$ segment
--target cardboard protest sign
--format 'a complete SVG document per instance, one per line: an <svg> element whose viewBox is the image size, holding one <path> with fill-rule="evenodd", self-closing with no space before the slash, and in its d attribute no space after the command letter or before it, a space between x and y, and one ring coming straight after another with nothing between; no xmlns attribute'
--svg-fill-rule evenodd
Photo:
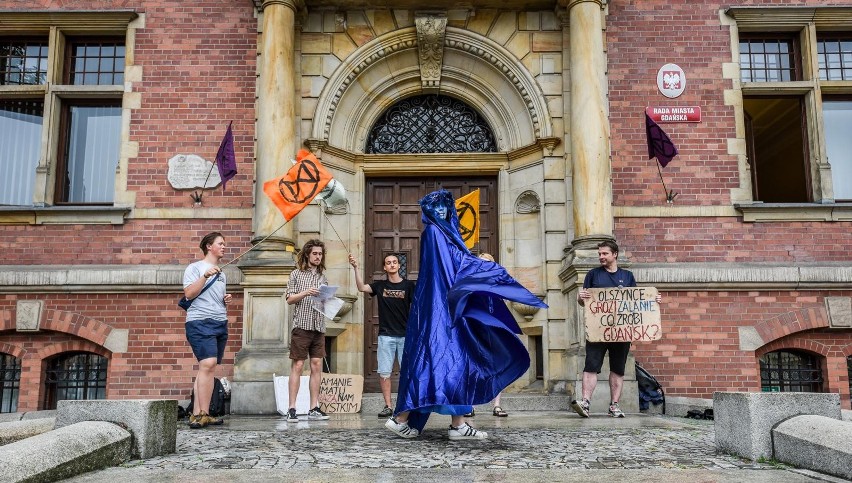
<svg viewBox="0 0 852 483"><path fill-rule="evenodd" d="M356 413L360 411L362 399L364 378L362 375L344 374L337 374L323 373L321 381L318 400L320 408L327 413Z"/></svg>
<svg viewBox="0 0 852 483"><path fill-rule="evenodd" d="M659 307L655 299L658 292L655 287L629 287L625 288L594 288L588 289L592 297L585 301L584 314L587 340L591 342L618 342L659 340L662 336L662 328Z"/></svg>

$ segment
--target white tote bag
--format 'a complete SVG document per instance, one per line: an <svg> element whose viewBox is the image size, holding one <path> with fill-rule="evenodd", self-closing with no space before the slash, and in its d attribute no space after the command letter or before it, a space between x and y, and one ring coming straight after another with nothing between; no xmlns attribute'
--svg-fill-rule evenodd
<svg viewBox="0 0 852 483"><path fill-rule="evenodd" d="M277 412L282 415L286 416L290 407L289 398L289 376L277 376L273 374L274 391L276 402ZM310 376L300 376L300 385L295 404L297 414L307 414L310 409L310 397L309 384Z"/></svg>

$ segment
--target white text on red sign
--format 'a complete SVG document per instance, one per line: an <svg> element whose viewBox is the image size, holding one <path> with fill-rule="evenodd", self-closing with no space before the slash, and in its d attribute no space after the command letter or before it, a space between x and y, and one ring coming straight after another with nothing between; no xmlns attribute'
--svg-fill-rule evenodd
<svg viewBox="0 0 852 483"><path fill-rule="evenodd" d="M701 122L701 110L700 106L683 106L679 107L650 107L646 108L646 112L651 119L658 123L675 122Z"/></svg>

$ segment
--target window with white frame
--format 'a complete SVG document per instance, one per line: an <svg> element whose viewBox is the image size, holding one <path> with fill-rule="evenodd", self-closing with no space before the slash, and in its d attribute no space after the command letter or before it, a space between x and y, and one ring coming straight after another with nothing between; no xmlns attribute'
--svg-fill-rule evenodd
<svg viewBox="0 0 852 483"><path fill-rule="evenodd" d="M852 200L852 138L847 132L852 122L852 33L837 31L839 24L852 29L852 9L824 7L802 9L778 7L737 7L726 12L736 20L739 37L737 48L742 94L747 159L751 174L753 200L767 203L847 202Z"/></svg>
<svg viewBox="0 0 852 483"><path fill-rule="evenodd" d="M0 26L0 168L4 174L0 181L0 207L48 207L58 205L112 205L116 195L115 181L121 150L122 104L125 80L126 39L129 22L137 16L134 12L67 12L50 15L37 12L11 12Z"/></svg>

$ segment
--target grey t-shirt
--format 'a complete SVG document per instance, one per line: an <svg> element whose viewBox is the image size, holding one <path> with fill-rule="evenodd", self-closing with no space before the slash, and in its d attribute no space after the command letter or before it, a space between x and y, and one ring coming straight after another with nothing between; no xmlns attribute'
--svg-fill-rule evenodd
<svg viewBox="0 0 852 483"><path fill-rule="evenodd" d="M227 312L224 302L224 298L226 291L226 281L224 273L220 273L213 285L206 290L199 296L194 299L192 305L187 311L186 321L200 320L204 319L227 320ZM191 264L186 268L183 279L183 287L185 288L204 276L204 273L214 265L202 260ZM210 284L212 277L205 282Z"/></svg>

